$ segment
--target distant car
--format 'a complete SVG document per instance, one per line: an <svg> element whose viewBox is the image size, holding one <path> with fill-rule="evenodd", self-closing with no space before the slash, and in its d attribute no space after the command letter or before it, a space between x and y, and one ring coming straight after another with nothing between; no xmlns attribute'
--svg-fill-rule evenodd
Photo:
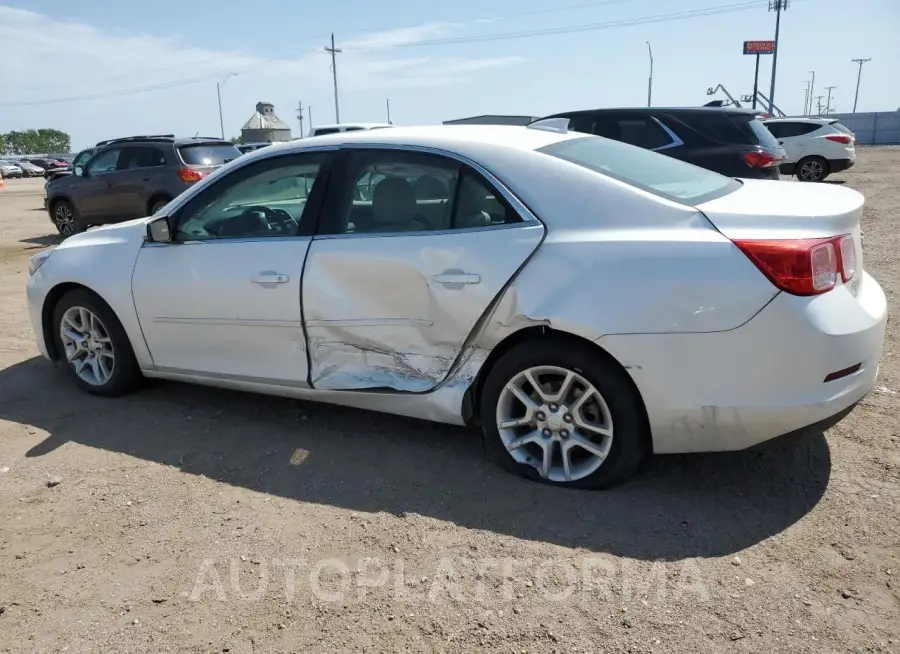
<svg viewBox="0 0 900 654"><path fill-rule="evenodd" d="M757 118L756 112L732 107L653 108L600 109L559 113L535 121L564 118L569 119L568 129L601 136L658 152L730 177L768 179L780 179L779 164L785 160L785 152Z"/></svg>
<svg viewBox="0 0 900 654"><path fill-rule="evenodd" d="M7 160L0 160L0 177L5 178L23 178L23 169L16 164Z"/></svg>
<svg viewBox="0 0 900 654"><path fill-rule="evenodd" d="M22 160L15 163L22 169L22 177L44 177L44 169L26 160Z"/></svg>
<svg viewBox="0 0 900 654"><path fill-rule="evenodd" d="M239 159L190 189L154 216L73 236L56 248L35 254L28 264L27 307L39 350L86 392L109 397L135 390L143 377L164 378L364 408L482 429L485 450L510 471L553 485L597 488L619 483L635 472L644 454L737 450L840 416L867 394L876 379L887 317L885 292L865 270L858 229L865 198L850 188L732 179L631 145L583 134L510 126L428 126L326 136L281 144ZM83 403L97 425L103 424L102 408ZM377 437L361 426L357 438ZM252 435L240 447L255 447Z"/></svg>
<svg viewBox="0 0 900 654"><path fill-rule="evenodd" d="M79 152L71 174L50 180L46 186L46 206L52 221L62 236L70 236L91 226L125 221L154 214L191 185L241 154L230 142L213 138L178 138L166 135L131 137L102 142L94 150Z"/></svg>
<svg viewBox="0 0 900 654"><path fill-rule="evenodd" d="M343 124L323 125L311 129L308 136L311 137L337 133L389 128L394 126L388 123L341 123Z"/></svg>
<svg viewBox="0 0 900 654"><path fill-rule="evenodd" d="M244 143L236 145L237 149L243 154L263 148L273 144L270 142L259 142L255 143Z"/></svg>
<svg viewBox="0 0 900 654"><path fill-rule="evenodd" d="M784 175L795 175L799 181L820 182L833 173L844 171L852 167L856 162L855 137L853 132L840 123L838 119L828 118L781 118L764 120L763 123L783 147L787 156L779 168Z"/></svg>

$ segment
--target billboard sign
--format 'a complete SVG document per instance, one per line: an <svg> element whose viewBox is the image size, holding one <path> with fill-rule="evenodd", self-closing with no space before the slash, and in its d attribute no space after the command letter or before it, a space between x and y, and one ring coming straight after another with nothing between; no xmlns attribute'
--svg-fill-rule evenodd
<svg viewBox="0 0 900 654"><path fill-rule="evenodd" d="M743 55L767 55L774 54L775 50L775 41L770 40L743 41Z"/></svg>

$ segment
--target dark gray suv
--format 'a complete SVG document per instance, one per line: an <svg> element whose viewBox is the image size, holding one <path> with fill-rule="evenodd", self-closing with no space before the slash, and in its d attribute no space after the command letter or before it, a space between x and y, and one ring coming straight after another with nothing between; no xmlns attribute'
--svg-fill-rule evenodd
<svg viewBox="0 0 900 654"><path fill-rule="evenodd" d="M140 136L102 142L85 162L77 161L71 174L51 181L46 185L46 206L51 219L61 235L68 236L85 230L90 226L120 222L154 214L188 187L219 167L241 155L232 143L216 138L177 138L170 136Z"/></svg>

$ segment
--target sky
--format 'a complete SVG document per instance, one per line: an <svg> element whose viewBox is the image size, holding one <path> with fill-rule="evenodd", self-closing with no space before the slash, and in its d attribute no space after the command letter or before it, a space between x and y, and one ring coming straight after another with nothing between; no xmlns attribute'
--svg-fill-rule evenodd
<svg viewBox="0 0 900 654"><path fill-rule="evenodd" d="M388 98L394 124L422 124L487 113L535 115L598 107L647 105L650 42L654 59L652 101L657 106L700 105L710 100L706 89L721 84L735 96L752 92L755 57L742 55L743 40L774 39L775 17L764 0L559 0L559 4L530 0L457 0L451 3L408 0L374 3L369 0L226 2L222 0L154 0L150 2L98 0L0 0L0 131L55 127L71 134L74 150L117 136L153 133L220 135L217 87L220 83L225 137L237 136L259 101L274 103L276 113L300 136L296 107L304 105L305 127L336 122L330 55L323 50L335 34L341 122L386 122ZM832 106L839 112L851 111L858 68L852 58L872 57L863 69L858 111L900 109L900 0L792 0L782 15L775 104L789 114L802 113L806 82L815 70L815 96L832 86ZM768 95L772 56L761 57L760 88Z"/></svg>

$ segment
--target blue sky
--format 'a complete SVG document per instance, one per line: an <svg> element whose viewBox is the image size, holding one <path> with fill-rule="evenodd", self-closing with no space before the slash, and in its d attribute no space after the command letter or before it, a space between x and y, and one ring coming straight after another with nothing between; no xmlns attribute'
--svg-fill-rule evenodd
<svg viewBox="0 0 900 654"><path fill-rule="evenodd" d="M329 56L323 51L332 30L344 52L337 57L342 121L385 121L385 100L390 97L393 122L400 124L429 123L481 113L543 114L572 109L646 104L649 40L655 59L653 101L655 105L695 105L707 102L706 88L721 83L735 95L752 91L753 57L741 55L742 40L773 38L774 18L763 0L562 0L556 5L530 0L458 0L448 3L401 0L377 4L368 0L229 2L210 0L154 0L148 3L95 0L45 0L41 2L0 0L0 39L5 55L0 62L0 131L53 126L71 133L76 149L114 136L154 132L219 134L216 81L237 70L222 87L226 137L236 135L258 101L274 102L278 114L300 135L295 113L298 100L312 107L314 124L335 122ZM864 69L858 110L894 110L899 107L900 3L896 0L794 0L783 16L775 103L791 114L802 111L805 81L815 69L816 95L834 84L833 104L839 112L851 110L857 70L853 57L873 57ZM627 21L710 8L722 9L721 13L682 20L632 24ZM562 33L498 39L496 35L560 28ZM768 93L771 57L762 59L760 86ZM604 29L566 29L611 23Z"/></svg>

